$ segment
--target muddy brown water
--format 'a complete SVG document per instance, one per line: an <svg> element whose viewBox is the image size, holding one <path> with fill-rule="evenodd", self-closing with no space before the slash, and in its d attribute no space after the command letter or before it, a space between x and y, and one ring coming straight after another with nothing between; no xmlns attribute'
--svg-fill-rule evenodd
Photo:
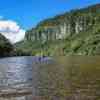
<svg viewBox="0 0 100 100"><path fill-rule="evenodd" d="M73 56L63 57L59 56L61 57L54 57L53 59L53 63L48 63L40 64L40 66L36 67L36 70L34 66L33 70L35 70L35 73L32 75L37 77L33 79L33 83L37 83L33 85L33 96L39 96L37 95L47 98L41 100L100 100L100 56Z"/></svg>

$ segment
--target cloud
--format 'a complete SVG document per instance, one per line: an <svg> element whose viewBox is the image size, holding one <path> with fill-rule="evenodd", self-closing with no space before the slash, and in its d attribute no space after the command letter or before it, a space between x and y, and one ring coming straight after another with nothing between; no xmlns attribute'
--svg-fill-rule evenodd
<svg viewBox="0 0 100 100"><path fill-rule="evenodd" d="M16 21L8 20L0 20L0 33L2 34L13 43L15 43L21 41L23 39L24 39L25 34L25 30L21 28L18 24L19 23L14 22Z"/></svg>

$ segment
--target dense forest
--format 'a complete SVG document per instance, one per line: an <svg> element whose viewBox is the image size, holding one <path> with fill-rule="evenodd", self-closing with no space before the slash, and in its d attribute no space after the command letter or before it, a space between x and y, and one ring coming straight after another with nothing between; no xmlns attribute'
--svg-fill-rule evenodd
<svg viewBox="0 0 100 100"><path fill-rule="evenodd" d="M14 49L12 44L10 43L8 39L6 39L1 33L0 36L0 57L11 56Z"/></svg>

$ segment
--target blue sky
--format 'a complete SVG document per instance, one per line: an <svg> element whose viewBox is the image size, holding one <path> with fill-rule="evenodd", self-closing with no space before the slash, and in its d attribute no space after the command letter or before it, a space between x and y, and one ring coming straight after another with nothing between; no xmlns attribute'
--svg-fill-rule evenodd
<svg viewBox="0 0 100 100"><path fill-rule="evenodd" d="M0 3L0 16L2 16L5 18L3 19L9 20L13 20L17 22L22 27L26 29L28 29L37 24L39 21L49 17L53 16L57 14L63 13L63 12L71 10L69 9L74 9L87 6L90 5L98 3L100 3L100 0L1 0Z"/></svg>

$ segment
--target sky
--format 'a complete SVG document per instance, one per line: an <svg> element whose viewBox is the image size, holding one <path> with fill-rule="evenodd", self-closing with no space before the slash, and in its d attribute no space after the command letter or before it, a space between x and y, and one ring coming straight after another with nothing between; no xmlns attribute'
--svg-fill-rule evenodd
<svg viewBox="0 0 100 100"><path fill-rule="evenodd" d="M38 24L40 21L51 17L57 15L71 10L72 9L83 8L87 6L95 4L100 3L100 0L1 0L0 3L0 32L7 37L10 41L14 43L23 39L25 34L25 32L26 30L31 28Z"/></svg>

